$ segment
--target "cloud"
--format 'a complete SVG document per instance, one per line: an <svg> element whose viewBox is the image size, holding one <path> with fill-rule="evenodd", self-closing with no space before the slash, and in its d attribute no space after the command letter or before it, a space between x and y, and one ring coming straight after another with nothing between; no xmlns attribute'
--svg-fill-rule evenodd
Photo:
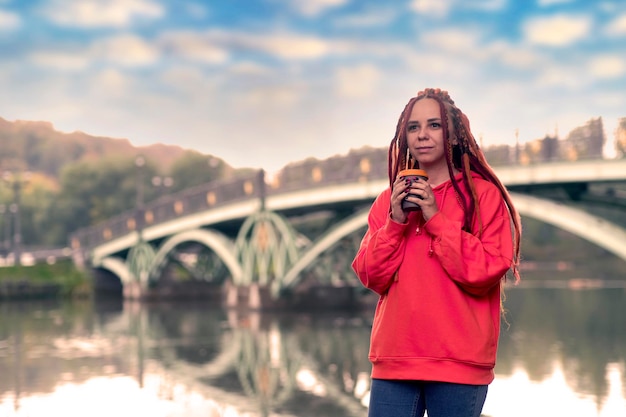
<svg viewBox="0 0 626 417"><path fill-rule="evenodd" d="M508 0L412 0L409 7L413 11L420 15L442 18L444 18L448 16L452 10L464 9L467 10L476 10L486 12L493 12L501 10L505 8Z"/></svg>
<svg viewBox="0 0 626 417"><path fill-rule="evenodd" d="M325 40L319 37L302 35L294 33L251 33L240 31L212 30L198 36L202 36L219 46L227 49L233 54L240 52L261 52L279 58L289 60L305 60L323 57L331 52L331 45Z"/></svg>
<svg viewBox="0 0 626 417"><path fill-rule="evenodd" d="M227 61L230 55L228 50L215 44L212 40L209 35L195 32L185 31L174 31L166 33L162 36L159 42L165 50L169 53L177 56L181 56L192 61L208 64L219 64Z"/></svg>
<svg viewBox="0 0 626 417"><path fill-rule="evenodd" d="M132 79L117 69L112 68L108 68L94 74L91 78L90 86L94 97L104 98L107 102L114 98L124 100L126 95L131 89L134 83Z"/></svg>
<svg viewBox="0 0 626 417"><path fill-rule="evenodd" d="M271 70L268 68L255 62L249 61L241 61L236 63L230 67L230 71L235 74L240 74L248 76L253 75L263 75L271 73Z"/></svg>
<svg viewBox="0 0 626 417"><path fill-rule="evenodd" d="M587 86L593 81L589 75L589 74L578 68L564 64L560 65L556 63L552 63L551 65L546 65L539 73L536 79L537 88L565 88L573 91L580 90Z"/></svg>
<svg viewBox="0 0 626 417"><path fill-rule="evenodd" d="M608 24L606 31L608 35L613 36L619 36L626 35L626 14L621 14L623 15L618 16Z"/></svg>
<svg viewBox="0 0 626 417"><path fill-rule="evenodd" d="M459 5L469 9L480 10L487 12L493 12L498 11L504 9L507 5L507 0L466 0L460 3L459 1Z"/></svg>
<svg viewBox="0 0 626 417"><path fill-rule="evenodd" d="M592 59L589 64L589 69L591 74L598 78L605 79L612 79L621 77L626 74L626 64L623 57L615 55L602 55Z"/></svg>
<svg viewBox="0 0 626 417"><path fill-rule="evenodd" d="M208 9L204 5L196 3L184 3L182 6L183 10L191 17L197 19L201 19L207 17L210 13Z"/></svg>
<svg viewBox="0 0 626 417"><path fill-rule="evenodd" d="M287 59L307 59L318 58L325 55L329 52L329 45L323 40L317 37L313 37L294 35L284 35L276 34L267 36L255 37L247 37L248 43L253 47L279 57Z"/></svg>
<svg viewBox="0 0 626 417"><path fill-rule="evenodd" d="M11 31L16 29L21 26L21 20L18 14L0 10L0 31Z"/></svg>
<svg viewBox="0 0 626 417"><path fill-rule="evenodd" d="M451 29L425 33L423 40L428 47L433 47L447 51L456 53L469 52L476 49L479 42L479 33L470 31L471 30Z"/></svg>
<svg viewBox="0 0 626 417"><path fill-rule="evenodd" d="M334 20L334 24L336 27L347 28L365 28L385 26L392 22L398 16L398 10L389 8L387 9L372 9L362 13L339 17Z"/></svg>
<svg viewBox="0 0 626 417"><path fill-rule="evenodd" d="M308 17L315 17L327 11L328 9L335 8L342 6L348 2L348 0L272 0L275 1L280 1L284 3L293 10L302 15Z"/></svg>
<svg viewBox="0 0 626 417"><path fill-rule="evenodd" d="M575 0L538 0L538 5L541 7L546 7L559 4L563 4L570 3Z"/></svg>
<svg viewBox="0 0 626 417"><path fill-rule="evenodd" d="M368 64L358 66L338 68L336 72L337 93L341 96L351 98L361 98L371 96L375 92L382 75L376 67Z"/></svg>
<svg viewBox="0 0 626 417"><path fill-rule="evenodd" d="M154 45L137 36L130 34L124 34L100 39L79 49L62 49L62 45L53 50L38 50L28 55L30 62L41 67L45 67L62 71L81 71L93 67L96 63L101 62L128 68L149 66L155 63L160 59L161 51Z"/></svg>
<svg viewBox="0 0 626 417"><path fill-rule="evenodd" d="M538 52L529 47L512 45L510 43L502 41L496 41L487 47L488 52L499 61L512 68L522 70L531 70L541 66L542 57Z"/></svg>
<svg viewBox="0 0 626 417"><path fill-rule="evenodd" d="M150 65L156 62L160 56L160 52L156 47L137 36L130 34L125 34L104 39L94 44L91 48L91 53L97 58L125 67L136 67Z"/></svg>
<svg viewBox="0 0 626 417"><path fill-rule="evenodd" d="M156 2L151 0L52 0L48 5L43 7L40 12L55 24L62 26L71 26L87 28L96 27L128 27L136 17L154 19L162 17L165 13L163 6Z"/></svg>
<svg viewBox="0 0 626 417"><path fill-rule="evenodd" d="M587 36L591 29L592 23L590 18L586 16L576 16L556 15L549 17L542 17L531 19L524 23L523 30L526 40L532 44L557 47L569 45Z"/></svg>
<svg viewBox="0 0 626 417"><path fill-rule="evenodd" d="M442 18L448 15L450 9L452 4L450 1L444 0L412 0L409 8L418 14L423 15L428 15L437 17Z"/></svg>
<svg viewBox="0 0 626 417"><path fill-rule="evenodd" d="M298 88L288 85L283 85L263 86L259 85L257 87L245 92L239 96L240 101L238 101L242 106L247 107L258 113L260 108L262 113L267 116L272 115L275 117L282 111L294 108L299 101L302 95Z"/></svg>
<svg viewBox="0 0 626 417"><path fill-rule="evenodd" d="M90 63L89 57L85 54L80 54L62 51L38 51L29 55L29 60L34 64L43 67L65 71L81 71L88 67Z"/></svg>

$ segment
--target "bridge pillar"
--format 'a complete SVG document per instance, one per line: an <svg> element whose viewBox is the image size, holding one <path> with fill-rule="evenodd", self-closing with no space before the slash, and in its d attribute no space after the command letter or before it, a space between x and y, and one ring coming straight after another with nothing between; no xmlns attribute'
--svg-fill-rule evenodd
<svg viewBox="0 0 626 417"><path fill-rule="evenodd" d="M123 287L123 294L124 298L129 299L137 300L142 298L142 292L141 285L137 282L132 282L130 283L126 283Z"/></svg>
<svg viewBox="0 0 626 417"><path fill-rule="evenodd" d="M225 306L230 309L262 310L288 307L288 302L283 299L276 299L272 297L269 286L262 286L257 283L252 283L246 286L235 286L230 281L226 284L225 297Z"/></svg>
<svg viewBox="0 0 626 417"><path fill-rule="evenodd" d="M249 288L248 307L255 310L261 308L262 301L261 296L261 291L258 283L252 283Z"/></svg>
<svg viewBox="0 0 626 417"><path fill-rule="evenodd" d="M239 302L238 297L239 299L239 294L238 287L234 285L231 281L227 281L225 285L225 306L228 308L233 308L238 306Z"/></svg>

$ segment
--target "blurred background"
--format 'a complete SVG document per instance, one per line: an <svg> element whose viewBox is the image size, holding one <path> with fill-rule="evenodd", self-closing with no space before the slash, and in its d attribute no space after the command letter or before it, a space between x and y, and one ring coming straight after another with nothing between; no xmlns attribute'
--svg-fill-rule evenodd
<svg viewBox="0 0 626 417"><path fill-rule="evenodd" d="M565 188L557 175L535 189L522 182L510 186L616 220L615 236L624 231L626 187L618 171L608 182L600 173L622 165L626 154L626 2L619 0L213 0L0 0L0 301L0 417L139 415L164 416L364 416L367 412L370 367L367 354L375 296L358 292L369 301L357 308L267 312L220 308L220 301L202 299L191 302L144 303L117 297L93 297L93 281L78 272L66 252L70 236L78 230L98 237L98 244L138 232L169 210L164 222L181 217L191 201L204 204L199 212L210 211L225 189L255 201L257 169L265 169L268 193L291 192L349 179L355 188L386 175L386 149L407 100L426 87L444 88L471 120L474 133L494 167L527 173L536 168L595 166L594 174ZM507 285L506 316L496 373L484 411L486 417L537 416L620 417L626 414L626 263L619 256L572 233L530 217L524 217L522 285ZM306 271L301 297L305 302L315 283L355 288L355 278L349 266L364 229L359 229L319 256ZM172 250L170 276L185 281L216 275L221 286L228 272L207 247ZM303 231L293 243L302 252L356 206L337 206L313 213L298 212L289 221ZM6 296L11 290L20 296L34 289L44 291L27 300ZM233 221L221 230L233 240L240 224ZM201 268L184 269L191 254ZM247 249L261 252L251 237Z"/></svg>
<svg viewBox="0 0 626 417"><path fill-rule="evenodd" d="M626 4L618 0L534 0L524 1L498 0L243 0L224 1L174 0L0 0L0 117L9 120L47 121L63 132L83 131L92 135L127 139L137 146L163 142L216 155L235 167L258 167L273 172L293 161L311 157L324 158L366 145L386 147L393 134L398 115L410 97L427 86L445 89L470 118L475 135L486 145L532 141L548 134L562 136L593 118L601 118L611 144L619 118L626 116ZM607 146L606 153L615 155L614 146Z"/></svg>

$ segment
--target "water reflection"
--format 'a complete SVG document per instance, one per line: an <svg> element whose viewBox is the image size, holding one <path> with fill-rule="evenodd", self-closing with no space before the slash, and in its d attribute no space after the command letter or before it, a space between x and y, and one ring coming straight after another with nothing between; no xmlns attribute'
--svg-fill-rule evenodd
<svg viewBox="0 0 626 417"><path fill-rule="evenodd" d="M365 416L368 396L370 364L367 359L372 311L308 313L249 313L216 309L200 304L142 304L137 303L60 303L0 303L0 416L22 417L104 415L129 416L141 415L162 416ZM549 416L553 415L614 417L626 415L626 291L622 289L601 289L586 291L559 289L510 289L507 301L509 328L504 325L496 374L484 412L493 417L524 415Z"/></svg>

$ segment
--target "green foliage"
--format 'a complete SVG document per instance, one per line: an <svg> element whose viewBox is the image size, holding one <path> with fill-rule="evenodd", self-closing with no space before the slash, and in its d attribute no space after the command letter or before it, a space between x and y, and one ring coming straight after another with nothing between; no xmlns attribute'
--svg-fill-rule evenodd
<svg viewBox="0 0 626 417"><path fill-rule="evenodd" d="M165 192L170 193L222 178L232 174L232 168L219 159L191 151L182 154L181 158L175 161L170 173L159 170L158 162L145 158L145 164L139 168L136 164L134 155L118 156L111 156L92 162L81 161L66 164L60 171L57 187L40 181L32 181L22 184L20 209L23 243L28 246L58 246L66 244L68 236L77 229L97 224L136 207L140 200L146 203L157 198ZM8 211L15 195L9 184L1 184L0 189L0 204L4 203L4 210ZM163 178L167 175L172 178L173 186L168 188L158 187L153 182L154 177ZM0 231L5 231L4 226L9 219L6 215L0 219ZM0 233L3 237L8 233Z"/></svg>
<svg viewBox="0 0 626 417"><path fill-rule="evenodd" d="M208 156L194 151L187 151L179 158L174 162L171 168L170 175L174 182L172 191L178 191L219 179L231 174L232 169L220 159L212 156Z"/></svg>
<svg viewBox="0 0 626 417"><path fill-rule="evenodd" d="M220 159L193 151L187 151L177 146L157 144L137 149L127 140L91 136L82 132L66 133L56 131L51 123L22 121L10 122L0 118L0 174L8 170L14 174L30 172L35 175L27 181L19 177L20 219L23 246L50 246L65 245L70 234L77 229L95 224L135 207L138 201L138 185L141 184L143 201L148 202L167 192L179 190L227 175L233 170ZM10 206L15 202L16 194L14 188L15 182L0 181L0 245L10 241L14 233L15 216L10 213ZM174 187L157 187L152 183L153 177L172 177ZM145 158L146 164L139 170L135 164L135 157L140 154Z"/></svg>
<svg viewBox="0 0 626 417"><path fill-rule="evenodd" d="M81 162L67 165L62 171L60 180L61 190L49 207L48 217L51 221L48 230L53 230L54 234L66 238L74 230L99 223L132 208L136 207L139 185L145 190L150 190L149 179L157 173L155 167L149 163L140 168L136 167L133 158L107 158L92 164Z"/></svg>
<svg viewBox="0 0 626 417"><path fill-rule="evenodd" d="M70 296L82 296L91 292L91 277L87 274L78 270L70 260L65 260L51 265L47 264L38 264L30 267L14 266L0 268L0 285L12 282L26 282L34 286L46 284L55 284L60 286L60 295L65 297Z"/></svg>

